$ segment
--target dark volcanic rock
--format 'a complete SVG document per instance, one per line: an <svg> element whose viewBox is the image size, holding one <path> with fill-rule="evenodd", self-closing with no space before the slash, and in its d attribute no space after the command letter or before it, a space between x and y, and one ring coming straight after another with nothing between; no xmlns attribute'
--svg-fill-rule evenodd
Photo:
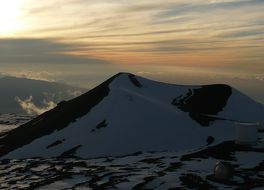
<svg viewBox="0 0 264 190"><path fill-rule="evenodd" d="M234 154L236 151L259 152L264 153L264 148L256 148L244 145L239 145L237 144L233 141L227 141L217 145L208 147L204 149L190 154L184 155L181 158L182 161L186 161L191 160L195 158L207 158L212 157L216 159L228 160L233 161L235 160Z"/></svg>
<svg viewBox="0 0 264 190"><path fill-rule="evenodd" d="M180 109L185 112L188 112L191 118L199 123L200 125L205 126L209 126L211 121L212 122L214 121L218 118L212 116L213 114L213 116L217 115L220 111L222 111L232 93L232 89L230 86L221 84L217 84L213 85L207 85L203 86L200 88L192 90L189 90L185 97L180 96L177 98L173 100L172 104L176 106Z"/></svg>
<svg viewBox="0 0 264 190"><path fill-rule="evenodd" d="M75 152L82 146L80 145L77 146L72 148L68 150L63 153L62 153L60 157L65 158L75 157L74 156Z"/></svg>
<svg viewBox="0 0 264 190"><path fill-rule="evenodd" d="M58 140L51 144L46 147L48 149L56 146L63 143L65 140L66 139L61 139L63 140Z"/></svg>
<svg viewBox="0 0 264 190"><path fill-rule="evenodd" d="M207 141L207 145L209 145L213 143L215 139L213 138L215 137L209 136L208 135Z"/></svg>
<svg viewBox="0 0 264 190"><path fill-rule="evenodd" d="M97 129L105 128L107 125L106 120L103 121L96 126Z"/></svg>
<svg viewBox="0 0 264 190"><path fill-rule="evenodd" d="M141 88L142 86L142 84L136 79L135 75L131 74L128 75L128 76L130 80L136 87Z"/></svg>
<svg viewBox="0 0 264 190"><path fill-rule="evenodd" d="M215 187L210 184L206 181L201 178L200 176L192 174L183 174L180 178L181 182L182 180L182 185L183 185L188 188L195 189L204 190L215 189Z"/></svg>

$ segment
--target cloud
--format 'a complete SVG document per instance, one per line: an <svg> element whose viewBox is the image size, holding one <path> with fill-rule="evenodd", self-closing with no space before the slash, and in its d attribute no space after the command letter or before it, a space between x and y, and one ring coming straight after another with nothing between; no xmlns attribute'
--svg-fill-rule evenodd
<svg viewBox="0 0 264 190"><path fill-rule="evenodd" d="M43 102L43 106L39 107L34 104L33 100L33 96L30 96L30 97L24 100L20 99L19 97L15 97L15 100L27 114L32 115L39 115L55 107L57 105L52 101L48 101L44 99Z"/></svg>
<svg viewBox="0 0 264 190"><path fill-rule="evenodd" d="M142 75L163 75L164 73L165 72L158 71L158 72L144 71L137 71L137 74Z"/></svg>
<svg viewBox="0 0 264 190"><path fill-rule="evenodd" d="M25 78L34 80L38 80L50 82L55 82L54 78L53 80L52 78L53 76L58 75L61 73L59 72L52 73L45 71L38 71L40 72L32 71L23 71L7 72L0 71L0 76L3 77L8 77Z"/></svg>
<svg viewBox="0 0 264 190"><path fill-rule="evenodd" d="M6 62L27 63L105 63L109 62L169 65L215 66L221 64L228 67L235 64L246 65L246 71L263 60L263 55L255 52L263 52L263 31L264 27L263 16L263 0L150 0L135 1L121 0L58 0L37 2L33 0L25 0L21 10L23 14L18 21L25 24L23 30L15 31L10 36L28 37L28 39L8 39L9 42L0 40L0 63Z"/></svg>
<svg viewBox="0 0 264 190"><path fill-rule="evenodd" d="M206 1L208 2L200 1L193 2L191 1L187 1L181 4L178 4L174 6L172 6L167 9L166 9L158 14L157 17L166 17L164 18L173 17L179 15L187 14L191 13L192 14L197 13L201 14L205 14L209 12L212 12L220 10L229 11L239 10L256 6L260 6L264 4L263 0L239 0L235 1Z"/></svg>
<svg viewBox="0 0 264 190"><path fill-rule="evenodd" d="M83 92L79 90L67 90L68 95L74 98L80 96L82 93L83 95Z"/></svg>
<svg viewBox="0 0 264 190"><path fill-rule="evenodd" d="M66 89L63 91L56 91L56 93L53 93L43 92L44 98L43 102L60 102L62 100L66 100L75 98L79 96L85 92L89 90L85 89Z"/></svg>
<svg viewBox="0 0 264 190"><path fill-rule="evenodd" d="M264 36L264 31L255 31L251 29L251 31L233 31L225 33L219 35L219 37L232 38L238 38L251 37L255 37L253 38Z"/></svg>
<svg viewBox="0 0 264 190"><path fill-rule="evenodd" d="M165 34L163 35L169 34L181 32L187 32L201 30L201 28L190 28L186 29L180 29L164 30L160 30L148 32L138 33L121 33L111 34L93 35L87 35L78 37L78 39L91 38L97 38L114 37L130 37L141 36L156 35L160 35ZM140 42L143 43L145 42Z"/></svg>
<svg viewBox="0 0 264 190"><path fill-rule="evenodd" d="M78 45L71 44L59 42L55 40L47 39L26 39L20 38L22 39L0 39L0 63L32 63L37 64L42 63L57 64L66 63L79 64L77 63L84 64L100 64L109 63L106 61L82 56L78 56L72 55L74 52L78 52L82 47L80 44Z"/></svg>

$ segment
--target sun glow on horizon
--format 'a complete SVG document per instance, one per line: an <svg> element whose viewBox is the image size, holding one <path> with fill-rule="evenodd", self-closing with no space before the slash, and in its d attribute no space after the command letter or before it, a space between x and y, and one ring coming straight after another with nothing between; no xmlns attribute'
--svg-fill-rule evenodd
<svg viewBox="0 0 264 190"><path fill-rule="evenodd" d="M0 35L7 34L14 32L19 29L22 28L22 24L20 20L19 22L19 17L21 16L21 12L20 7L22 3L22 0L10 0L6 1L0 1Z"/></svg>
<svg viewBox="0 0 264 190"><path fill-rule="evenodd" d="M263 73L264 26L263 19L264 1L256 0L163 0L144 0L140 1L108 0L53 0L47 1L25 0L0 0L0 52L16 52L24 59L14 58L13 54L8 56L4 53L0 56L0 63L12 60L16 62L27 59L32 62L57 60L57 56L63 55L89 61L97 59L118 65L149 65L190 66L215 67L226 68L232 70L237 69L252 72ZM63 62L71 61L67 59L62 59Z"/></svg>

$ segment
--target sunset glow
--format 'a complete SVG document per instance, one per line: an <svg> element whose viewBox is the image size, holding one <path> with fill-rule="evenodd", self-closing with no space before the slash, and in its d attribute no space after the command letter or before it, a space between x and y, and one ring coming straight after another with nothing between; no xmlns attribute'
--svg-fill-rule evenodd
<svg viewBox="0 0 264 190"><path fill-rule="evenodd" d="M183 1L160 0L150 1L146 0L138 2L130 1L107 1L103 0L97 1L69 1L59 0L49 1L19 0L1 1L0 16L0 29L2 37L23 38L51 39L55 42L74 45L75 48L67 50L68 53L90 57L102 58L115 63L133 64L194 65L209 66L219 65L231 66L229 64L242 65L249 61L262 69L263 47L263 33L264 29L263 22L264 14L262 10L264 6L263 1L257 0L250 1L246 0L210 1L193 0Z"/></svg>
<svg viewBox="0 0 264 190"><path fill-rule="evenodd" d="M22 24L19 18L21 16L21 12L20 7L22 3L22 0L9 0L7 1L1 1L0 4L0 35L8 35L14 32L16 32L16 30L19 30L22 26Z"/></svg>
<svg viewBox="0 0 264 190"><path fill-rule="evenodd" d="M25 63L33 65L37 63L43 64L43 69L48 72L48 68L57 73L58 64L67 68L66 64L75 64L80 63L88 67L100 67L104 64L106 68L118 68L112 70L119 71L124 67L137 72L145 71L150 72L156 68L164 68L168 66L174 70L178 67L199 68L209 69L218 73L224 72L245 77L257 78L262 81L264 77L264 21L264 0L212 0L208 1L198 0L146 0L138 1L116 0L57 0L47 1L25 0L9 0L0 2L0 60L1 72L8 72L9 66L2 65L13 63L18 64ZM22 68L32 72L32 65L28 69ZM49 67L44 67L44 63L48 63ZM108 76L114 73L109 70ZM99 62L101 65L93 66ZM160 72L169 71L161 70Z"/></svg>

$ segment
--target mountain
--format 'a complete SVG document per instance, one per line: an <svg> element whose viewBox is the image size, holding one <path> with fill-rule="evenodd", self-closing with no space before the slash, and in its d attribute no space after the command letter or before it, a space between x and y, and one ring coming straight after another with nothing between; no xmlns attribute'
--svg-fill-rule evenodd
<svg viewBox="0 0 264 190"><path fill-rule="evenodd" d="M43 110L47 107L51 107L55 104L61 101L66 99L68 100L73 98L79 95L85 91L84 89L67 85L54 82L50 82L30 79L23 78L9 77L2 77L0 80L0 90L1 94L0 103L0 113L6 113L4 114L15 113L27 113L37 114Z"/></svg>
<svg viewBox="0 0 264 190"><path fill-rule="evenodd" d="M107 156L120 156L140 151L144 152L153 151L177 151L196 150L209 146L215 146L224 142L234 141L235 135L235 130L233 126L235 121L250 122L264 122L264 108L262 104L257 103L230 86L222 84L218 84L199 86L188 86L168 84L149 80L129 73L119 73L98 86L77 98L59 103L54 109L50 110L21 126L0 136L0 154L2 158L60 157L74 156L88 158Z"/></svg>

